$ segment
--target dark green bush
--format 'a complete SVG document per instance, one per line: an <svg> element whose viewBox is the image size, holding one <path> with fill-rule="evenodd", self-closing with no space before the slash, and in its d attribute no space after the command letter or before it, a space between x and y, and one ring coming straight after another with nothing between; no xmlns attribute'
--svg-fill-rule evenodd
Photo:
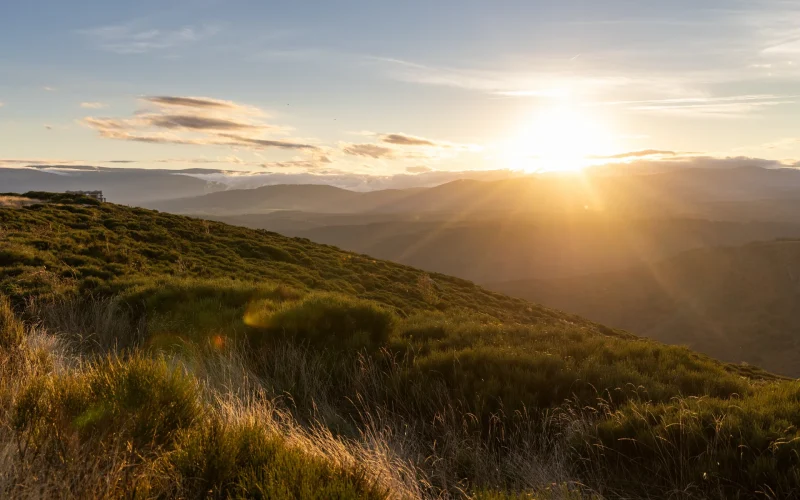
<svg viewBox="0 0 800 500"><path fill-rule="evenodd" d="M396 315L389 309L375 302L353 298L340 294L326 294L314 293L300 301L286 303L264 320L264 329L271 335L285 335L302 342L307 342L313 346L337 349L375 349L386 345L397 321ZM261 329L257 329L253 336L254 341L258 344Z"/></svg>

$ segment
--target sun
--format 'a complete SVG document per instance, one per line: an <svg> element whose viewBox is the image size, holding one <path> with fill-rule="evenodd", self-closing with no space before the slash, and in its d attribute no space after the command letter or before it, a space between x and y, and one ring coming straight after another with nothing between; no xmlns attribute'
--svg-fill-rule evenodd
<svg viewBox="0 0 800 500"><path fill-rule="evenodd" d="M522 127L514 139L509 142L505 152L511 169L532 172L568 172L577 171L596 162L598 157L609 154L613 149L612 138L609 130L588 113L564 106L546 109L540 112L528 123Z"/></svg>

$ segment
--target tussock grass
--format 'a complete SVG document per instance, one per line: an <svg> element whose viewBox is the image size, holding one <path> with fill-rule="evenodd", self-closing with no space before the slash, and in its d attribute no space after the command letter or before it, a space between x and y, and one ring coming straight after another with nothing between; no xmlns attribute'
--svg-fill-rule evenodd
<svg viewBox="0 0 800 500"><path fill-rule="evenodd" d="M146 327L146 316L138 315L132 307L119 298L103 297L64 297L37 301L31 300L24 311L29 321L40 326L44 330L58 336L63 336L72 345L84 353L92 353L102 356L114 353L134 351L143 344Z"/></svg>
<svg viewBox="0 0 800 500"><path fill-rule="evenodd" d="M222 498L235 497L290 498L573 498L602 496L632 498L790 498L797 495L799 405L797 384L749 367L727 365L682 348L669 347L558 312L482 290L472 284L272 234L64 196L35 195L54 203L0 211L5 238L0 248L0 287L9 299L0 299L0 498Z"/></svg>
<svg viewBox="0 0 800 500"><path fill-rule="evenodd" d="M647 491L633 479L648 476L647 489L665 489L679 485L699 495L735 497L745 491L775 498L794 498L800 493L800 385L797 381L767 386L750 397L727 400L706 397L677 399L668 403L632 403L608 414L593 427L586 442L589 453L609 471L608 491Z"/></svg>
<svg viewBox="0 0 800 500"><path fill-rule="evenodd" d="M274 496L279 497L404 498L576 498L603 494L645 498L681 491L687 497L735 497L770 489L779 495L795 493L795 445L799 391L794 383L744 378L726 371L725 366L681 349L583 333L498 324L478 315L457 322L443 314L394 319L393 328L381 350L329 348L286 336L254 350L244 336L219 346L209 336L165 357L151 347L142 351L120 349L104 354L82 348L81 336L62 330L57 337L21 328L25 341L18 347L27 361L13 383L4 385L3 397L10 410L3 415L3 471L0 486L20 497L29 488L54 488L58 485L31 479L32 472L55 468L76 497L88 491L111 498L133 490L145 496L189 497ZM622 378L640 377L639 386L619 388L601 372L635 355ZM551 392L559 372L565 379L586 380L592 391ZM692 372L722 380L714 385L694 385ZM540 355L546 345L547 357L569 361L553 371ZM228 304L243 313L250 296L244 293ZM85 474L107 476L114 484L75 479ZM116 307L120 323L130 324L128 309ZM109 301L95 300L96 316L109 309ZM90 302L70 303L85 315ZM304 302L293 297L281 303L291 308ZM108 465L93 458L97 453L110 454ZM664 371L643 370L647 364L660 363ZM260 297L274 296L274 287L266 286ZM532 355L509 361L513 352ZM14 330L23 325L9 313ZM43 308L31 304L27 317ZM82 322L64 322L71 325L83 332Z"/></svg>
<svg viewBox="0 0 800 500"><path fill-rule="evenodd" d="M251 312L250 325L259 330L263 329L268 336L286 335L298 341L332 349L355 350L365 349L374 350L386 344L397 322L397 317L392 311L371 301L357 299L340 294L312 294L297 302L284 303L274 311L264 311L260 314ZM251 343L257 344L259 339L256 332Z"/></svg>
<svg viewBox="0 0 800 500"><path fill-rule="evenodd" d="M9 301L5 296L0 295L0 347L8 352L19 348L24 341L25 338L23 325L16 317Z"/></svg>
<svg viewBox="0 0 800 500"><path fill-rule="evenodd" d="M111 357L80 360L66 372L31 363L13 383L7 378L9 365L4 363L0 387L8 409L0 414L0 495L18 498L121 498L129 496L195 498L263 497L268 498L389 498L389 490L350 455L352 447L318 431L311 437L292 424L290 416L275 414L267 401L249 404L228 392L204 389L204 380L186 371L187 365L177 358L170 360L136 355L123 358ZM21 348L24 357L35 357L35 343ZM55 348L46 355L56 356Z"/></svg>
<svg viewBox="0 0 800 500"><path fill-rule="evenodd" d="M22 196L4 195L0 195L0 207L9 208L20 208L25 206L32 205L38 203L42 203L42 201L40 200Z"/></svg>

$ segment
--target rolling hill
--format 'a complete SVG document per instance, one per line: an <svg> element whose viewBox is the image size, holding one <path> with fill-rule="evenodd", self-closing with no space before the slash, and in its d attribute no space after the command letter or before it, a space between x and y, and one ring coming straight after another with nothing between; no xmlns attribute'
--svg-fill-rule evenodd
<svg viewBox="0 0 800 500"><path fill-rule="evenodd" d="M688 498L747 497L767 488L778 496L790 496L800 488L797 430L800 426L800 391L796 383L750 367L719 362L683 348L667 346L551 309L489 291L464 281L281 235L136 208L128 208L74 196L28 193L30 203L0 209L0 450L0 492L10 497L29 491L77 496L220 497L261 495L282 498L508 498L528 494L547 498L604 497L649 498L682 490Z"/></svg>
<svg viewBox="0 0 800 500"><path fill-rule="evenodd" d="M273 230L431 271L452 275L482 283L491 283L523 277L546 279L623 269L633 265L655 262L689 249L726 245L741 245L749 242L800 236L800 224L761 222L731 222L676 218L664 219L635 219L590 213L555 216L541 216L514 214L448 218L444 215L421 215L354 214L349 215L286 213L219 217L214 219L238 225Z"/></svg>
<svg viewBox="0 0 800 500"><path fill-rule="evenodd" d="M495 213L528 214L573 214L588 211L609 213L622 216L711 218L722 220L736 220L729 217L740 214L736 204L762 202L762 212L768 215L773 210L785 212L785 203L797 198L795 194L800 187L800 173L794 169L768 169L744 166L730 169L684 169L655 173L548 175L532 175L525 177L493 181L460 180L429 188L359 192L321 185L279 185L243 190L237 190L145 204L150 208L176 213L224 216L265 213L281 210L342 214L367 213L419 214L426 213L445 213L472 217ZM774 209L763 205L763 200L780 200Z"/></svg>
<svg viewBox="0 0 800 500"><path fill-rule="evenodd" d="M578 314L603 323L672 344L683 344L723 360L745 361L775 372L795 377L800 376L800 320L797 309L800 299L800 240L784 240L753 243L737 247L699 249L683 253L664 261L618 271L551 280L522 280L493 284L490 288Z"/></svg>

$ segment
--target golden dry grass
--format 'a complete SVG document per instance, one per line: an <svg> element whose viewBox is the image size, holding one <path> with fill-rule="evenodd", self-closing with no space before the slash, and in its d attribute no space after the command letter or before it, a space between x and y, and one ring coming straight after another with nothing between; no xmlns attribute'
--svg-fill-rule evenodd
<svg viewBox="0 0 800 500"><path fill-rule="evenodd" d="M40 200L18 196L0 196L0 207L5 208L22 208L22 207L40 203L44 203Z"/></svg>

